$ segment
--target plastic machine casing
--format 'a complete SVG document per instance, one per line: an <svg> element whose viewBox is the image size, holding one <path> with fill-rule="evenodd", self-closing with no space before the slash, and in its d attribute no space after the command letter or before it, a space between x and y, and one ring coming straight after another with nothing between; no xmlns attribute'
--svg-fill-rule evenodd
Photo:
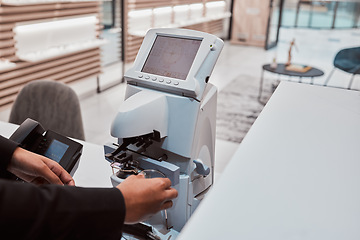
<svg viewBox="0 0 360 240"><path fill-rule="evenodd" d="M172 181L173 186L179 191L179 196L174 202L174 206L168 210L168 222L176 231L180 231L210 187L213 183L214 173L217 91L216 87L208 82L210 76L223 46L223 41L212 35L191 30L179 29L152 29L147 33L133 66L125 75L127 86L125 100L122 104L111 126L111 135L119 139L119 145L124 139L151 133L156 130L160 135L162 141L153 143L146 151L144 155L153 156L153 159L148 159L142 155L138 156L140 166L162 170ZM201 43L187 75L185 79L178 79L171 76L159 75L142 71L158 36L172 38L199 40ZM161 221L154 216L149 222L155 226L161 225ZM112 179L115 185L122 181L113 174ZM167 161L157 161L158 156L167 155ZM173 54L182 54L183 49L176 49Z"/></svg>

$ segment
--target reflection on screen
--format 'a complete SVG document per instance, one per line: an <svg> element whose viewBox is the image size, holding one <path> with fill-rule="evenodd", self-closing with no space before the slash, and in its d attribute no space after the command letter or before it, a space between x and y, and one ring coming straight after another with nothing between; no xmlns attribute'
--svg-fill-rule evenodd
<svg viewBox="0 0 360 240"><path fill-rule="evenodd" d="M69 146L57 140L53 140L46 152L45 155L47 157L59 163L59 162L65 153Z"/></svg>
<svg viewBox="0 0 360 240"><path fill-rule="evenodd" d="M152 48L146 61L143 67L142 72L168 77L185 80L191 67L198 50L200 46L202 40L196 39L179 38L173 37L161 36L157 36Z"/></svg>

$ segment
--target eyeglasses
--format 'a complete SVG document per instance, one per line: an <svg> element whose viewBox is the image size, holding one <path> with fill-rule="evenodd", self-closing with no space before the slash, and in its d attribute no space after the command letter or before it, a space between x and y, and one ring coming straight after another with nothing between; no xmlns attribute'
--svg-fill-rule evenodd
<svg viewBox="0 0 360 240"><path fill-rule="evenodd" d="M122 172L124 173L138 175L141 171L142 170L138 169L135 165L133 169L126 169L125 165L122 163L117 162L113 161L115 162L110 163L110 165L112 169L112 172L115 176L115 171L117 170Z"/></svg>

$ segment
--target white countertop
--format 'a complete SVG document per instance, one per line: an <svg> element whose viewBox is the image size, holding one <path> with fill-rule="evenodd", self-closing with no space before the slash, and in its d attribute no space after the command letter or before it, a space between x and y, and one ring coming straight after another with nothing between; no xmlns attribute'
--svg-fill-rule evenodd
<svg viewBox="0 0 360 240"><path fill-rule="evenodd" d="M178 240L203 239L242 239L283 240L296 239L319 240L360 239L360 92L302 84L282 82L236 152L219 180L181 232Z"/></svg>
<svg viewBox="0 0 360 240"><path fill-rule="evenodd" d="M360 92L286 82L282 82L236 152L219 180L191 218L177 239L181 240L200 239L250 239L283 240L296 239L317 240L360 239ZM102 146L80 141L84 146L79 167L74 177L77 186L92 187L111 187L110 175L112 174L111 168L104 158ZM7 138L16 130L16 125L0 122L0 133Z"/></svg>

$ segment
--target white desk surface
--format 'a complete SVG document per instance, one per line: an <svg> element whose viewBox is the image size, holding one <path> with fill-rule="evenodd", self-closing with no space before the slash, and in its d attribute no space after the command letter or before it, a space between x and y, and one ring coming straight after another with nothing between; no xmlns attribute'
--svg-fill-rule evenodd
<svg viewBox="0 0 360 240"><path fill-rule="evenodd" d="M360 92L286 82L282 82L234 155L221 177L184 228L177 240L203 239L290 240L300 239L319 240L360 239Z"/></svg>
<svg viewBox="0 0 360 240"><path fill-rule="evenodd" d="M112 175L112 171L109 163L105 160L103 146L98 145L78 140L75 140L83 144L83 149L78 168L75 173L73 177L75 181L76 186L85 187L112 187L110 176ZM0 121L0 134L5 137L10 137L12 133L16 130L18 126L14 124L9 123Z"/></svg>

